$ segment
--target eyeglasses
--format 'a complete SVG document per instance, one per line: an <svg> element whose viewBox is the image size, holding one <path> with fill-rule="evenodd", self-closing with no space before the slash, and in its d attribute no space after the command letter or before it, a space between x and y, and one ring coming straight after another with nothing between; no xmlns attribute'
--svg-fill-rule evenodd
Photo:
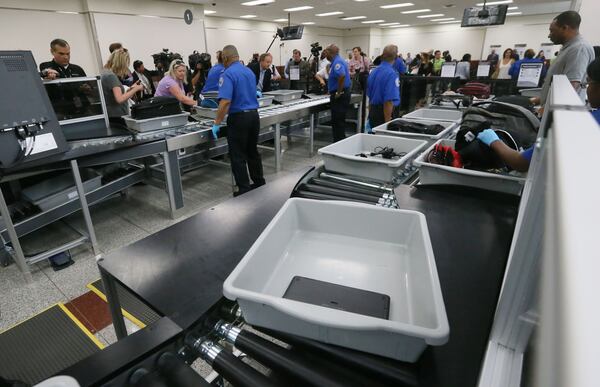
<svg viewBox="0 0 600 387"><path fill-rule="evenodd" d="M182 60L176 60L175 62L175 66L185 65L185 62Z"/></svg>

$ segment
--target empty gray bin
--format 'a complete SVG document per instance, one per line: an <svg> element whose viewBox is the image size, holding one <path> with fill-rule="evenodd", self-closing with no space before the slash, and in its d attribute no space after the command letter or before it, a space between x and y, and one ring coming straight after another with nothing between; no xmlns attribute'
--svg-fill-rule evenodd
<svg viewBox="0 0 600 387"><path fill-rule="evenodd" d="M300 99L303 96L304 92L303 90L276 90L263 93L263 96L273 96L275 101L282 103Z"/></svg>
<svg viewBox="0 0 600 387"><path fill-rule="evenodd" d="M457 110L435 109L423 108L404 115L402 118L421 119L436 121L458 122L462 121L462 111Z"/></svg>
<svg viewBox="0 0 600 387"><path fill-rule="evenodd" d="M72 173L68 172L26 188L22 190L22 195L24 199L39 207L42 211L46 211L74 199L78 198L78 195ZM88 193L96 189L101 187L101 182L102 176L96 171L92 169L82 169L80 172L83 183L84 192Z"/></svg>
<svg viewBox="0 0 600 387"><path fill-rule="evenodd" d="M182 126L187 125L189 113L183 112L175 115L138 120L131 118L131 116L122 116L126 124L129 129L138 132L145 132Z"/></svg>
<svg viewBox="0 0 600 387"><path fill-rule="evenodd" d="M373 128L373 133L391 136L396 136L419 139L432 140L436 140L447 137L451 134L452 130L456 128L457 124L456 122L436 121L419 119L398 118ZM396 121L409 121L429 125L439 124L445 127L445 129L436 135L396 131L387 130L389 124Z"/></svg>
<svg viewBox="0 0 600 387"><path fill-rule="evenodd" d="M448 341L449 327L426 220L424 214L414 211L396 210L356 203L289 199L263 232L223 284L224 297L238 301L245 320L251 324L408 362L415 362L428 345L443 345ZM299 276L390 296L389 317L384 319L284 298L286 290L295 276Z"/></svg>
<svg viewBox="0 0 600 387"><path fill-rule="evenodd" d="M400 169L404 167L405 163L417 155L420 150L426 146L427 142L423 140L412 139L394 136L387 136L366 134L360 133L317 150L324 160L325 170L390 182L396 177ZM357 156L362 153L369 153L374 151L379 147L392 147L396 153L406 153L406 155L398 159L368 158Z"/></svg>
<svg viewBox="0 0 600 387"><path fill-rule="evenodd" d="M437 144L454 147L456 140L442 139L435 143L413 161L413 164L419 168L419 172L420 184L427 185L452 185L467 186L484 189L516 195L520 195L526 180L524 177L512 176L480 171L441 165L430 163L426 160L429 154Z"/></svg>

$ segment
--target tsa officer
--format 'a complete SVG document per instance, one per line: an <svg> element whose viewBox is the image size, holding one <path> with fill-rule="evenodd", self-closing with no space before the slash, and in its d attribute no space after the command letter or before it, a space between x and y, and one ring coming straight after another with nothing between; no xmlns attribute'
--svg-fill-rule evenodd
<svg viewBox="0 0 600 387"><path fill-rule="evenodd" d="M350 86L351 82L347 62L339 56L339 49L334 43L326 48L326 57L331 63L328 84L328 89L330 96L331 113L332 117L333 141L336 142L345 138L346 126L346 114L350 101Z"/></svg>
<svg viewBox="0 0 600 387"><path fill-rule="evenodd" d="M370 73L367 84L367 93L370 102L369 111L369 120L371 127L376 127L392 120L394 108L400 104L399 73L395 70L394 65L397 56L398 48L394 45L389 45L384 48L381 59L381 65L376 68Z"/></svg>
<svg viewBox="0 0 600 387"><path fill-rule="evenodd" d="M240 63L238 51L234 45L228 45L223 48L222 53L223 64L225 68L219 80L219 106L212 130L216 139L220 126L227 113L227 138L232 171L239 191L233 196L240 195L265 184L261 157L257 148L257 144L260 126L256 88L256 78L252 71Z"/></svg>

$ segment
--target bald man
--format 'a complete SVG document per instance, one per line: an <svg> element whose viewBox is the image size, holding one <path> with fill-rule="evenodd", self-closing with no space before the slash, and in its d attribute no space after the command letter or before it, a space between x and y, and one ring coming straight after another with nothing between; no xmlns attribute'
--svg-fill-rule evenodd
<svg viewBox="0 0 600 387"><path fill-rule="evenodd" d="M367 93L370 102L369 111L369 122L372 128L383 124L392 120L394 108L400 104L399 74L394 67L398 52L398 47L394 45L389 45L384 48L381 58L381 65L379 66L370 73L367 84Z"/></svg>
<svg viewBox="0 0 600 387"><path fill-rule="evenodd" d="M235 46L229 45L223 48L221 55L225 69L219 80L219 107L213 127L213 133L216 138L223 120L227 113L227 138L232 170L238 189L234 196L240 195L265 184L262 162L257 146L260 124L257 110L259 106L257 101L256 80L254 73L239 62L239 55Z"/></svg>
<svg viewBox="0 0 600 387"><path fill-rule="evenodd" d="M339 141L345 138L346 126L346 114L350 101L350 83L351 83L349 71L346 61L339 56L339 49L334 43L326 48L326 57L331 63L328 84L328 89L330 96L333 136L333 142Z"/></svg>

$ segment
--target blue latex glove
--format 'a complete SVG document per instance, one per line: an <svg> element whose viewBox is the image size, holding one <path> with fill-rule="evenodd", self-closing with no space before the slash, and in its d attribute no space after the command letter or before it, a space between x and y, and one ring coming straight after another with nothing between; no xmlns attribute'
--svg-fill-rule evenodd
<svg viewBox="0 0 600 387"><path fill-rule="evenodd" d="M365 133L371 134L372 132L371 123L370 125L370 121L368 118L365 123Z"/></svg>
<svg viewBox="0 0 600 387"><path fill-rule="evenodd" d="M493 129L486 129L484 130L478 134L477 138L482 142L489 146L496 141L500 141L500 139Z"/></svg>
<svg viewBox="0 0 600 387"><path fill-rule="evenodd" d="M262 98L262 96L263 96L261 91L257 90L256 92L257 98Z"/></svg>
<svg viewBox="0 0 600 387"><path fill-rule="evenodd" d="M212 127L212 133L215 140L216 138L217 140L220 129L220 125L219 125L215 123Z"/></svg>

